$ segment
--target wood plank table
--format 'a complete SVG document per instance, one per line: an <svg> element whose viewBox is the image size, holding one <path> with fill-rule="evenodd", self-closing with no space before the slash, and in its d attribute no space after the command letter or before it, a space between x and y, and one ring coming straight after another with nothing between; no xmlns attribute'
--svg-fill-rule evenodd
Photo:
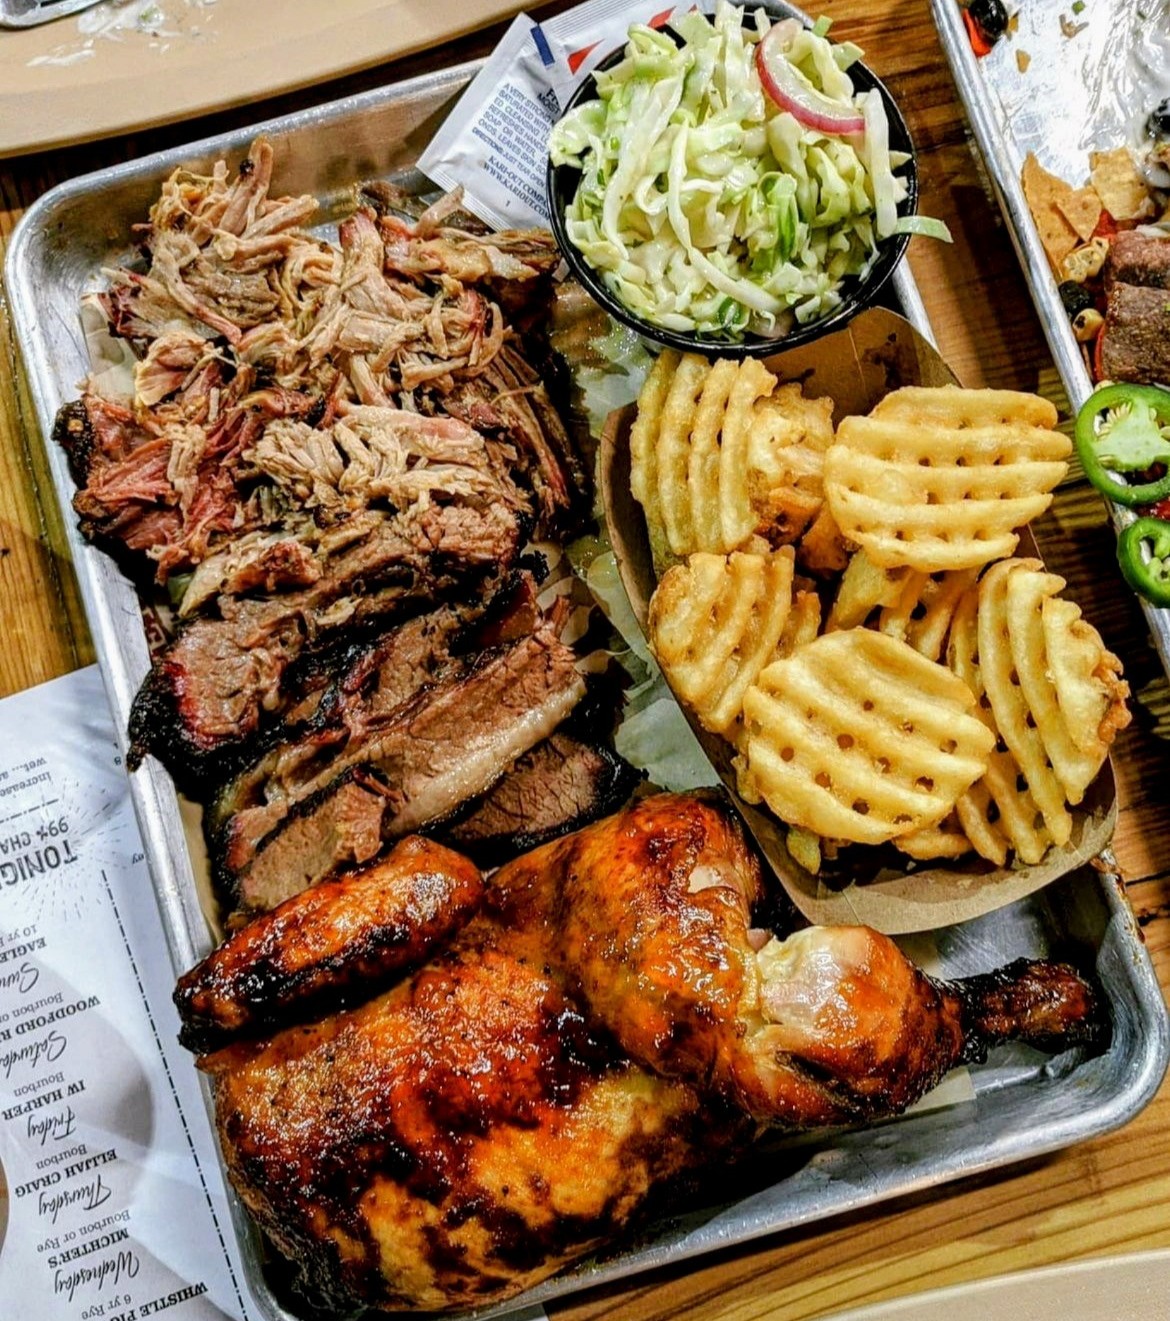
<svg viewBox="0 0 1170 1321"><path fill-rule="evenodd" d="M1134 1250L1170 1247L1170 1090L1167 1084L1144 1113L1119 1133L968 1183L762 1242L549 1307L555 1321L589 1321L593 1318L800 1321L863 1303L1029 1267ZM965 384L1039 390L1065 402L1000 215L987 196L925 0L824 0L821 8L835 20L834 36L857 41L903 107L920 153L922 209L947 221L956 240L951 247L914 239L909 255L943 353ZM1037 532L1050 567L1068 579L1070 592L1123 660L1134 695L1134 722L1114 747L1121 802L1114 850L1165 990L1170 983L1170 770L1170 694L1139 610L1116 571L1111 534L1099 498L1082 482L1064 487ZM51 679L94 659L5 305L0 299L0 696ZM500 30L491 31L327 88L239 112L124 139L0 163L0 249L25 206L65 177L241 123L486 52Z"/></svg>

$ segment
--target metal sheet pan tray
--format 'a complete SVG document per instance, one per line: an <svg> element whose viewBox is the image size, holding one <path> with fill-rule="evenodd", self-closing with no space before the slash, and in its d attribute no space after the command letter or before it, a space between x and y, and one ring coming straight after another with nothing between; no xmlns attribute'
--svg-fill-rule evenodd
<svg viewBox="0 0 1170 1321"><path fill-rule="evenodd" d="M1064 36L1068 7L1064 0L1035 0L1018 6L1018 27L1011 39L1000 39L986 57L976 58L965 27L959 0L931 0L934 20L977 143L1023 270L1048 343L1073 409L1079 408L1094 389L1023 192L1021 173L1026 156L1032 151L1044 167L1076 186L1088 178L1090 150L1114 148L1126 142L1141 107L1125 99L1139 95L1132 76L1115 66L1141 38L1141 25L1170 25L1170 12L1160 0L1161 14L1152 16L1129 0L1119 5L1087 5L1076 18L1077 34ZM1170 611L1140 600L1164 669L1170 677ZM1109 512L1118 531L1135 519L1135 512L1111 503ZM1017 63L1018 52L1027 55L1026 72Z"/></svg>
<svg viewBox="0 0 1170 1321"><path fill-rule="evenodd" d="M1021 1047L1003 1048L971 1073L966 1099L945 1109L924 1109L881 1127L839 1135L764 1143L751 1161L705 1185L688 1212L650 1223L637 1240L551 1279L521 1300L537 1302L870 1205L1048 1152L1114 1129L1128 1121L1151 1099L1165 1070L1170 1043L1165 1005L1119 880L1085 868L1040 894L971 923L944 929L935 936L939 970L949 977L984 970L1016 957L1071 953L1084 965L1096 964L1113 1027L1109 1048L1088 1058L1075 1051L1052 1060ZM319 196L326 226L345 211L354 180L404 175L475 69L463 65L67 182L30 208L12 242L6 270L7 288L91 625L117 725L125 731L131 701L150 664L139 599L112 561L78 536L70 503L74 488L63 454L48 442L57 408L75 395L88 366L78 315L78 297L99 285L101 268L131 259L130 226L145 215L163 179L180 163L202 169L224 154L238 158L260 129L274 142L276 188ZM211 946L175 789L162 767L150 762L131 777L132 792L175 967L190 968ZM268 1319L295 1317L278 1298L266 1271L275 1271L245 1211L233 1204L235 1225L258 1311ZM895 286L901 308L926 332L920 300L904 266Z"/></svg>

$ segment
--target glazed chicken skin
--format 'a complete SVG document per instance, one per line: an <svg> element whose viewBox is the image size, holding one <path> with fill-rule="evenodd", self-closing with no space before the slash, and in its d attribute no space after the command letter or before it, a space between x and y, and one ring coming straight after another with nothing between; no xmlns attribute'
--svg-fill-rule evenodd
<svg viewBox="0 0 1170 1321"><path fill-rule="evenodd" d="M206 1050L243 1031L252 1032L343 1005L350 994L367 999L371 984L417 967L436 945L460 929L478 908L483 895L483 879L474 864L460 854L422 837L410 837L380 860L361 871L309 887L270 912L259 915L178 982L174 997L182 1020L181 1043L193 1050Z"/></svg>
<svg viewBox="0 0 1170 1321"><path fill-rule="evenodd" d="M1092 992L1076 974L1062 965L1021 963L998 975L945 986L917 970L890 939L866 927L808 928L781 940L751 928L751 911L763 892L759 863L724 810L695 796L662 795L638 801L628 810L526 855L498 871L489 885L489 901L505 925L564 972L570 989L631 1057L658 1072L715 1092L762 1123L802 1128L854 1122L899 1113L931 1088L952 1066L978 1058L1009 1036L1046 1044L1092 1016ZM1009 986L1013 997L1010 1009L1002 1002Z"/></svg>
<svg viewBox="0 0 1170 1321"><path fill-rule="evenodd" d="M649 1073L619 1056L609 1039L591 1030L549 975L495 947L501 934L492 923L477 918L449 952L362 1008L282 1031L263 1042L232 1045L200 1061L213 1080L220 1138L232 1184L280 1249L297 1264L304 1292L316 1303L339 1310L365 1304L437 1310L478 1305L514 1294L619 1233L645 1202L649 1190L719 1151L745 1132L744 1122L703 1103L692 1087Z"/></svg>
<svg viewBox="0 0 1170 1321"><path fill-rule="evenodd" d="M694 797L662 794L508 864L484 884L478 910L471 864L425 841L405 840L382 862L385 895L369 869L298 895L240 932L183 979L177 999L193 1042L250 1034L199 1060L213 1081L220 1141L234 1187L274 1241L297 1264L309 1297L335 1309L365 1304L438 1310L500 1302L616 1235L680 1174L738 1152L763 1123L801 1129L892 1115L913 1102L950 1067L1011 1036L1062 1050L1095 1032L1092 992L1070 968L1024 963L960 983L938 983L914 968L889 939L865 928L811 928L779 940L750 926L763 886L758 866L726 809ZM431 908L424 940L373 938L404 923L413 869L447 878L450 920ZM369 996L366 1003L276 1031L273 1020L319 1014L332 968L353 1005L358 964ZM304 970L307 1000L295 993L297 970ZM347 893L361 900L347 916Z"/></svg>

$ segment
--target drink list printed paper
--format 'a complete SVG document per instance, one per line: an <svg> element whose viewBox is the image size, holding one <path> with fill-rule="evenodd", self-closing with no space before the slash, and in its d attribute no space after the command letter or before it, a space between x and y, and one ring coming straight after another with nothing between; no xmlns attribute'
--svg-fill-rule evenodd
<svg viewBox="0 0 1170 1321"><path fill-rule="evenodd" d="M191 1056L177 1045L178 1020L170 999L174 978L98 670L91 667L0 702L0 1300L0 1315L32 1321L135 1321L154 1316L181 1321L255 1317L240 1269L213 1137Z"/></svg>

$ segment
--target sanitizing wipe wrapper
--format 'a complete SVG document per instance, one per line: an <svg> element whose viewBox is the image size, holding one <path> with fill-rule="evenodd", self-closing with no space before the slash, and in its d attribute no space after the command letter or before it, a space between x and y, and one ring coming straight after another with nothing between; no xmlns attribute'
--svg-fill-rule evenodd
<svg viewBox="0 0 1170 1321"><path fill-rule="evenodd" d="M550 220L545 186L548 142L551 131L577 83L626 40L631 24L664 25L673 15L697 7L687 3L662 8L662 0L590 0L539 25L528 14L519 14L419 160L419 169L445 189L463 186L465 207L495 229L547 226Z"/></svg>

